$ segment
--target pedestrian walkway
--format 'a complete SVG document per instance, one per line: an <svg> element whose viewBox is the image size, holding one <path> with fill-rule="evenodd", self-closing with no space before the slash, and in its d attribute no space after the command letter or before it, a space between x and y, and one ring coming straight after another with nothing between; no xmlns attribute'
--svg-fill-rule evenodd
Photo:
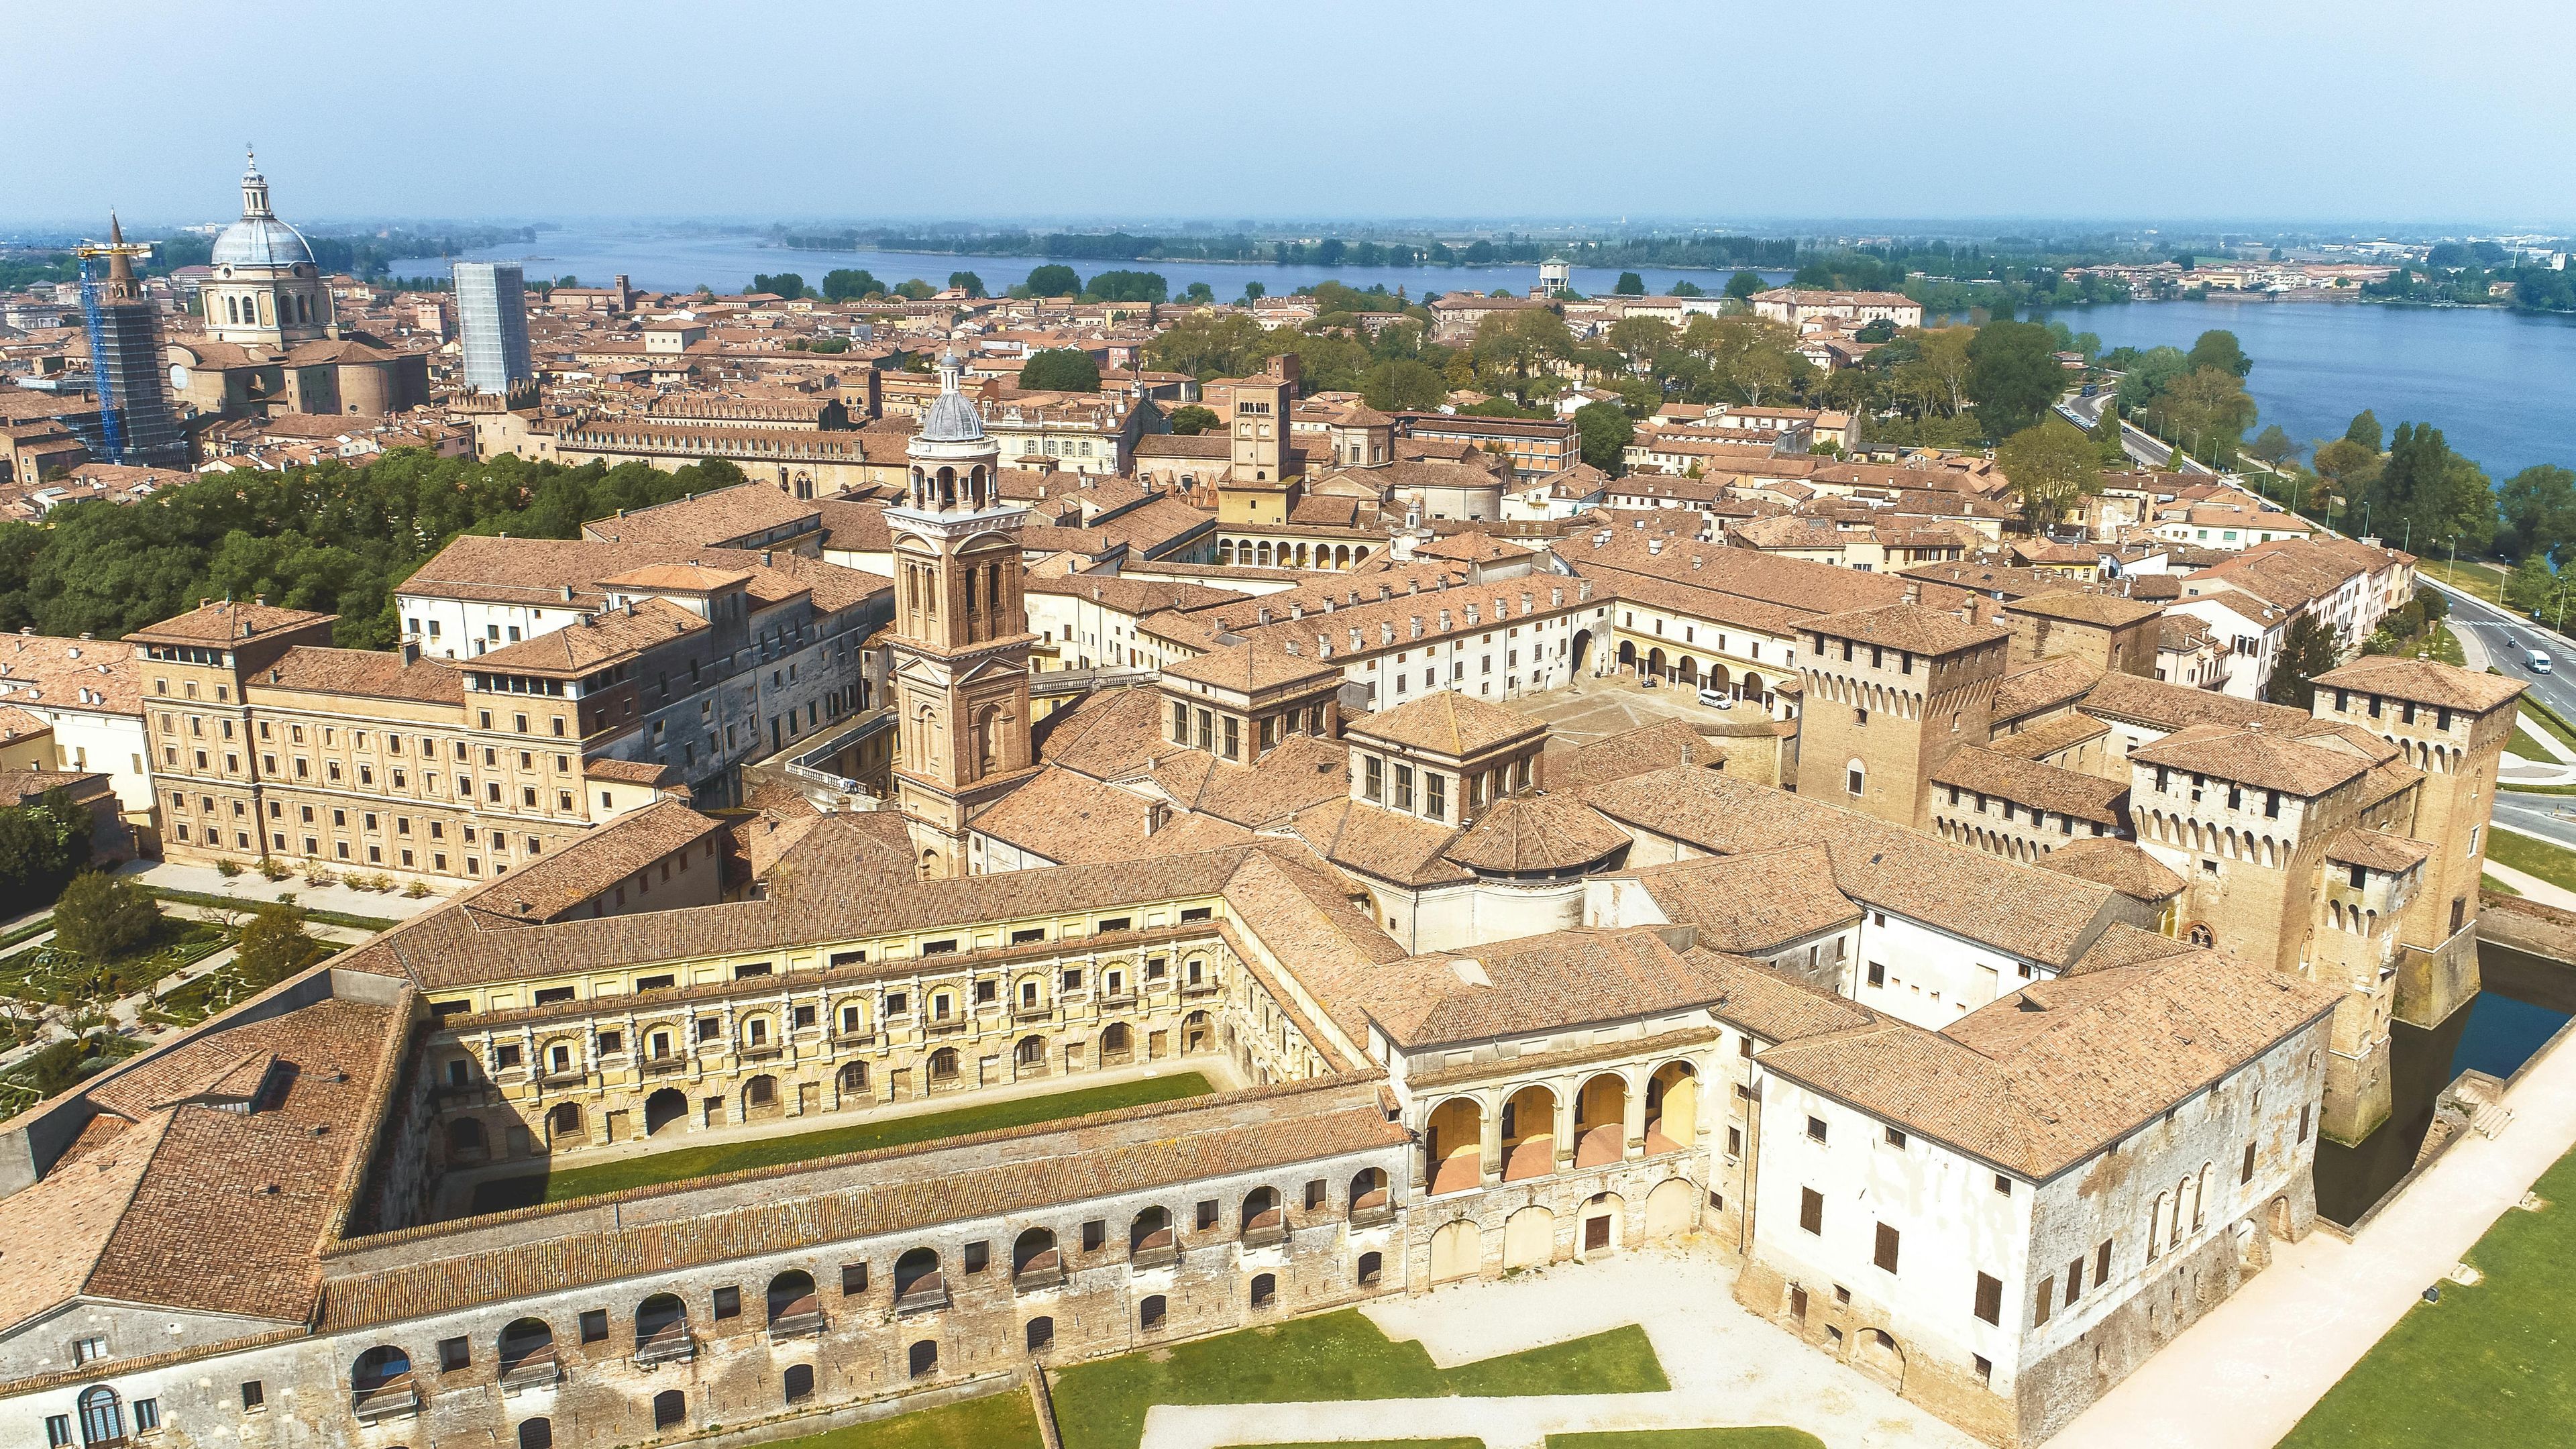
<svg viewBox="0 0 2576 1449"><path fill-rule="evenodd" d="M357 890L337 883L312 887L298 874L273 882L251 869L227 878L214 868L143 859L126 863L118 869L153 887L222 896L238 900L245 911L276 901L281 893L292 895L294 904L302 908L378 918L404 919L445 903L449 897L435 893L412 899L397 891L379 892Z"/></svg>
<svg viewBox="0 0 2576 1449"><path fill-rule="evenodd" d="M2270 1449L2447 1272L2503 1213L2514 1208L2538 1177L2576 1145L2576 1051L2564 1045L2531 1064L2505 1099L2515 1118L2497 1139L2465 1133L2350 1243L2321 1230L2300 1244L2275 1246L2273 1265L2185 1332L2049 1442L2057 1449Z"/></svg>
<svg viewBox="0 0 2576 1449"><path fill-rule="evenodd" d="M1566 1263L1504 1281L1476 1281L1361 1309L1391 1339L1419 1341L1437 1366L1452 1367L1636 1324L1645 1328L1672 1388L1662 1393L1154 1407L1147 1416L1141 1449L1213 1449L1217 1446L1475 1436L1489 1449L1541 1449L1549 1433L1785 1425L1813 1433L1832 1449L1973 1449L1977 1441L1734 1303L1732 1262L1716 1250L1672 1249L1628 1254L1584 1264Z"/></svg>

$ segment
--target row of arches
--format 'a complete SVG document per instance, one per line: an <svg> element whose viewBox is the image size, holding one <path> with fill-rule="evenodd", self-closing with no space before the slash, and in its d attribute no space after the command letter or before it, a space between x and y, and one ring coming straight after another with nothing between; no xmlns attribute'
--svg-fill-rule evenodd
<svg viewBox="0 0 2576 1449"><path fill-rule="evenodd" d="M2152 1262L2166 1252L2179 1248L2186 1234L2185 1203L2188 1198L2188 1232L2197 1233L2204 1226L2206 1206L2205 1198L2213 1165L2205 1162L2196 1174L2185 1175L2169 1194L2160 1192L2152 1200L2147 1247L2148 1260Z"/></svg>
<svg viewBox="0 0 2576 1449"><path fill-rule="evenodd" d="M1222 566L1272 567L1345 571L1366 562L1371 552L1368 545L1337 544L1224 538L1219 541L1217 562Z"/></svg>
<svg viewBox="0 0 2576 1449"><path fill-rule="evenodd" d="M1736 673L1715 659L1704 663L1688 652L1668 654L1661 646L1650 646L1641 653L1634 640L1621 640L1615 661L1622 672L1653 675L1677 686L1721 692L1737 700L1753 700L1767 703L1769 696L1761 675L1749 669Z"/></svg>
<svg viewBox="0 0 2576 1449"><path fill-rule="evenodd" d="M1985 853L2027 863L2034 863L2051 853L2053 847L2024 837L1966 823L1945 820L1936 822L1936 835L1946 842L1975 849Z"/></svg>
<svg viewBox="0 0 2576 1449"><path fill-rule="evenodd" d="M961 502L971 511L993 506L996 502L996 474L979 463L962 471L945 465L932 469L917 466L911 469L908 506L925 511L939 511L956 508Z"/></svg>
<svg viewBox="0 0 2576 1449"><path fill-rule="evenodd" d="M1639 1233L1632 1238L1626 1227L1627 1201L1614 1191L1588 1197L1573 1213L1572 1244L1559 1249L1559 1215L1548 1206L1532 1204L1507 1217L1500 1234L1499 1267L1505 1272L1545 1266L1567 1256L1579 1260L1624 1250L1633 1240L1650 1244L1671 1241L1691 1231L1696 1224L1702 1190L1686 1179L1668 1177L1648 1193ZM1434 1285L1483 1275L1486 1264L1487 1232L1471 1219L1459 1218L1434 1231L1429 1242L1428 1276Z"/></svg>
<svg viewBox="0 0 2576 1449"><path fill-rule="evenodd" d="M736 1121L761 1121L785 1115L785 1090L776 1075L763 1073L744 1078L730 1095ZM547 1108L542 1119L550 1152L589 1143L589 1117L582 1103L560 1100ZM446 1126L448 1162L472 1165L489 1159L490 1141L486 1127L477 1117L453 1117ZM685 1124L693 1109L690 1097L678 1087L664 1087L646 1097L643 1116L643 1135L654 1136L675 1124ZM934 1091L966 1086L963 1054L957 1047L941 1047L923 1059L924 1083ZM1014 1079L1038 1076L1050 1070L1050 1037L1029 1034L1016 1040L1010 1053ZM872 1067L865 1060L842 1063L832 1078L843 1107L872 1101ZM1100 1065L1116 1065L1134 1060L1136 1045L1133 1027L1115 1021L1104 1027L1095 1042ZM1217 1049L1212 1017L1203 1009L1184 1015L1178 1037L1180 1054L1188 1056ZM1067 1053L1077 1052L1085 1043L1065 1042Z"/></svg>
<svg viewBox="0 0 2576 1449"><path fill-rule="evenodd" d="M2329 915L2334 930L2375 937L2379 929L2379 913L2374 910L2367 910L2357 905L2348 908L2342 901L2330 901Z"/></svg>
<svg viewBox="0 0 2576 1449"><path fill-rule="evenodd" d="M2286 861L2295 848L2296 840L2206 824L2183 815L2150 809L2143 818L2144 832L2149 839L2201 854L2216 856L2272 868Z"/></svg>
<svg viewBox="0 0 2576 1449"><path fill-rule="evenodd" d="M1500 1181L1521 1181L1556 1173L1562 1161L1575 1171L1615 1163L1625 1158L1629 1083L1619 1072L1604 1072L1584 1080L1571 1096L1569 1122L1554 1089L1537 1083L1520 1087L1502 1101L1494 1131ZM1427 1117L1423 1137L1423 1175L1430 1195L1466 1191L1484 1184L1487 1103L1473 1096L1459 1096L1437 1103ZM1676 1061L1661 1065L1648 1079L1645 1090L1644 1153L1650 1156L1683 1149L1696 1139L1699 1080L1689 1063Z"/></svg>
<svg viewBox="0 0 2576 1449"><path fill-rule="evenodd" d="M1879 683L1810 669L1806 671L1810 701L1820 698L1862 709L1884 713L1900 719L1920 719L1924 711L1924 696L1918 692L1893 689Z"/></svg>

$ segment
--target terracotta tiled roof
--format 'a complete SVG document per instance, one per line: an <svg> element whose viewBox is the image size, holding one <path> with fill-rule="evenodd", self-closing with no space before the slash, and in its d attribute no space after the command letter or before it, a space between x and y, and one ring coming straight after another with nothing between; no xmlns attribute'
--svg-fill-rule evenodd
<svg viewBox="0 0 2576 1449"><path fill-rule="evenodd" d="M1616 931L1566 931L1411 957L1383 966L1345 988L1352 1003L1391 1040L1406 1048L1468 1042L1646 1016L1705 1010L1727 992L1707 953L1677 952L1654 927Z"/></svg>
<svg viewBox="0 0 2576 1449"><path fill-rule="evenodd" d="M514 870L461 900L460 908L477 912L478 925L531 925L558 918L655 862L701 846L725 827L679 801L663 800L628 814ZM721 872L720 861L693 856L689 868Z"/></svg>
<svg viewBox="0 0 2576 1449"><path fill-rule="evenodd" d="M2343 689L2444 707L2481 712L2498 707L2522 693L2526 685L2509 677L2480 673L2438 662L2390 655L2366 656L2316 677L2315 684L2328 689Z"/></svg>
<svg viewBox="0 0 2576 1449"><path fill-rule="evenodd" d="M129 641L202 645L225 644L329 621L336 616L274 606L230 601L210 601L193 610L135 631L126 637Z"/></svg>
<svg viewBox="0 0 2576 1449"><path fill-rule="evenodd" d="M142 709L142 683L134 644L15 633L0 635L0 705L71 709L139 716Z"/></svg>
<svg viewBox="0 0 2576 1449"><path fill-rule="evenodd" d="M653 596L629 607L584 615L573 623L461 662L462 666L480 671L581 676L708 626L696 613L668 600ZM687 570L692 574L710 574L710 570Z"/></svg>
<svg viewBox="0 0 2576 1449"><path fill-rule="evenodd" d="M2000 798L2048 812L2115 827L2121 824L2129 785L2126 777L2112 779L1973 746L1960 746L1930 775L1932 784Z"/></svg>
<svg viewBox="0 0 2576 1449"><path fill-rule="evenodd" d="M2131 752L2132 762L2204 775L2263 789L2277 789L2301 797L2317 797L2365 773L2375 761L2349 752L2258 728L2232 728L2221 725L2193 725Z"/></svg>
<svg viewBox="0 0 2576 1449"><path fill-rule="evenodd" d="M1448 860L1476 871L1508 875L1566 872L1593 866L1624 850L1629 843L1627 834L1573 796L1531 795L1507 796L1493 803L1478 820L1444 850Z"/></svg>
<svg viewBox="0 0 2576 1449"><path fill-rule="evenodd" d="M2223 725L2240 728L2255 724L2273 730L2296 730L2310 725L2310 717L2300 710L2120 673L2106 673L2082 696L2081 707L2087 714L2139 723L2172 732L2194 724Z"/></svg>
<svg viewBox="0 0 2576 1449"><path fill-rule="evenodd" d="M269 670L245 681L250 689L274 688L461 706L464 697L463 678L452 662L423 659L406 664L400 653L297 645L282 653Z"/></svg>
<svg viewBox="0 0 2576 1449"><path fill-rule="evenodd" d="M2041 868L2104 885L2134 899L2158 904L2183 891L2186 881L2131 841L2105 837L2078 839L2062 844L2036 862Z"/></svg>
<svg viewBox="0 0 2576 1449"><path fill-rule="evenodd" d="M2326 858L2339 863L2360 865L2368 869L2394 874L2401 873L2420 864L2429 857L2429 848L2423 843L2380 831L2353 829L2340 833L2327 843Z"/></svg>
<svg viewBox="0 0 2576 1449"><path fill-rule="evenodd" d="M1545 733L1546 723L1535 717L1444 688L1401 705L1354 719L1346 724L1345 733L1359 739L1382 741L1454 758L1468 758Z"/></svg>
<svg viewBox="0 0 2576 1449"><path fill-rule="evenodd" d="M1808 621L1803 627L1831 637L1930 655L1942 655L2009 639L2008 631L1962 619L1956 613L1901 603L1822 616Z"/></svg>
<svg viewBox="0 0 2576 1449"><path fill-rule="evenodd" d="M1669 863L1632 872L1670 921L1697 926L1700 942L1713 950L1762 957L1801 939L1860 921L1862 909L1840 891L1834 876L1832 854L1824 846L1810 844Z"/></svg>

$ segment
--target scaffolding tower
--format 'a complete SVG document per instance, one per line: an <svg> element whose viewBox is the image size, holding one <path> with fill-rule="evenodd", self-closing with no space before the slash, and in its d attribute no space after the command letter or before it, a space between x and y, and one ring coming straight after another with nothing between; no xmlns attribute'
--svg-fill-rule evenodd
<svg viewBox="0 0 2576 1449"><path fill-rule="evenodd" d="M80 292L90 351L92 377L98 391L105 459L110 464L137 462L149 466L186 467L186 446L175 420L166 390L155 306L137 287L132 263L151 254L150 245L125 243L114 217L107 243L86 243L76 249L80 264ZM103 261L108 275L97 275Z"/></svg>

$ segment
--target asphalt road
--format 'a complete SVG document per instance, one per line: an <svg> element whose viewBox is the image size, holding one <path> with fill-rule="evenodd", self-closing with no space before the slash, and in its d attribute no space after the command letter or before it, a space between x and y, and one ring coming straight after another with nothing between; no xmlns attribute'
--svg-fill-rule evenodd
<svg viewBox="0 0 2576 1449"><path fill-rule="evenodd" d="M2560 633L2446 587L2442 590L2451 603L2450 623L2455 632L2468 632L2483 646L2493 666L2506 675L2526 683L2528 693L2542 700L2563 717L2576 720L2576 680L2567 671L2576 669L2576 643ZM2529 667L2529 655L2534 648L2551 655L2554 672L2536 675Z"/></svg>

